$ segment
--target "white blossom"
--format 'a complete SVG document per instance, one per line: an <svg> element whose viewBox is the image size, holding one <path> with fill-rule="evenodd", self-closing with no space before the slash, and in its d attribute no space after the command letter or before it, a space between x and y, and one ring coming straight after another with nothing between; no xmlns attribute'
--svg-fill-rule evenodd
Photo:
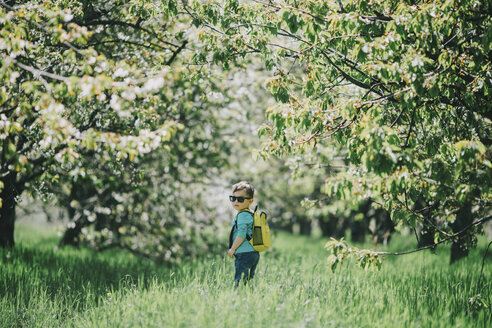
<svg viewBox="0 0 492 328"><path fill-rule="evenodd" d="M18 78L20 74L18 73L20 72L15 71L13 72L12 73L10 79L10 83L15 83L17 78Z"/></svg>
<svg viewBox="0 0 492 328"><path fill-rule="evenodd" d="M83 97L89 97L91 92L92 86L90 83L84 82L81 85L81 91L80 96Z"/></svg>
<svg viewBox="0 0 492 328"><path fill-rule="evenodd" d="M111 210L110 208L97 206L97 207L94 208L94 210L95 212L107 215L111 214Z"/></svg>
<svg viewBox="0 0 492 328"><path fill-rule="evenodd" d="M69 22L74 16L72 15L70 11L66 13L63 17L63 18L65 22Z"/></svg>
<svg viewBox="0 0 492 328"><path fill-rule="evenodd" d="M129 101L131 101L135 100L136 97L134 92L130 90L124 90L126 91L122 92L121 96L125 99Z"/></svg>
<svg viewBox="0 0 492 328"><path fill-rule="evenodd" d="M419 57L415 57L412 61L411 63L413 67L419 66L422 67L424 66L424 64L421 58Z"/></svg>
<svg viewBox="0 0 492 328"><path fill-rule="evenodd" d="M46 137L39 142L39 147L42 149L48 149L51 144L53 141L53 140L52 136L48 135Z"/></svg>
<svg viewBox="0 0 492 328"><path fill-rule="evenodd" d="M99 100L97 101L104 102L106 99L107 98L105 93L100 93L97 98Z"/></svg>
<svg viewBox="0 0 492 328"><path fill-rule="evenodd" d="M163 87L164 85L164 78L159 76L159 77L152 78L147 81L143 87L144 91L156 91Z"/></svg>
<svg viewBox="0 0 492 328"><path fill-rule="evenodd" d="M214 101L219 102L223 101L224 97L222 93L218 92L210 92L207 94L207 98L210 100Z"/></svg>
<svg viewBox="0 0 492 328"><path fill-rule="evenodd" d="M110 103L111 108L117 111L121 110L121 102L118 96L114 94L113 94L111 98Z"/></svg>
<svg viewBox="0 0 492 328"><path fill-rule="evenodd" d="M127 76L129 72L121 67L117 69L114 74L114 77L125 77Z"/></svg>
<svg viewBox="0 0 492 328"><path fill-rule="evenodd" d="M63 154L61 153L57 153L54 157L57 162L59 163L63 163Z"/></svg>
<svg viewBox="0 0 492 328"><path fill-rule="evenodd" d="M102 73L103 71L107 70L107 63L105 62L101 62L100 65L94 68L94 71L98 73Z"/></svg>

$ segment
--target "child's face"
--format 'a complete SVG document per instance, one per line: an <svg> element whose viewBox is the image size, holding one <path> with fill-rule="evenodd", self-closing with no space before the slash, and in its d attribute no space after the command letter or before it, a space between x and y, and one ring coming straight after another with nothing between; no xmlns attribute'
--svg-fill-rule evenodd
<svg viewBox="0 0 492 328"><path fill-rule="evenodd" d="M232 202L232 206L233 206L235 210L239 211L249 208L249 206L253 203L253 199L252 198L250 199L245 199L241 204L236 198L236 200ZM246 192L245 190L238 190L233 193L233 196L239 197L243 197L247 198L249 197Z"/></svg>

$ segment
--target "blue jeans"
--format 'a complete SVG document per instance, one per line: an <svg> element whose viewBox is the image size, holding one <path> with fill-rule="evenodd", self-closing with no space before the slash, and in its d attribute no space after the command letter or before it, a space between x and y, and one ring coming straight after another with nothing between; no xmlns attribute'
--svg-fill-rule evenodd
<svg viewBox="0 0 492 328"><path fill-rule="evenodd" d="M236 257L235 262L235 286L237 287L243 275L244 275L244 282L246 282L254 277L256 268L259 261L260 256L258 252L254 251L255 252L251 252L239 253L235 254Z"/></svg>

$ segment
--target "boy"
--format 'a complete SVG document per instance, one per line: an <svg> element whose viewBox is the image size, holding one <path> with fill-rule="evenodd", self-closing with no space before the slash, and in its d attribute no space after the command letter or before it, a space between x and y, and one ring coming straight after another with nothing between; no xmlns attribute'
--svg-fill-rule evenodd
<svg viewBox="0 0 492 328"><path fill-rule="evenodd" d="M238 212L234 219L230 235L228 256L231 258L236 257L235 262L235 287L238 286L243 274L245 275L244 279L244 283L253 278L255 273L256 267L259 261L259 254L248 241L247 239L252 236L253 222L253 215L248 211L249 207L253 202L254 188L249 182L241 181L233 186L232 193L229 197L234 209Z"/></svg>

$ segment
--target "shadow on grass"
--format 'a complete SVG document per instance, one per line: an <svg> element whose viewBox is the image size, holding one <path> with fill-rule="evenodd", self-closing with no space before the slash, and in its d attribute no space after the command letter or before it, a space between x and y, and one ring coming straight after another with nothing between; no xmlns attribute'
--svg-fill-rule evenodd
<svg viewBox="0 0 492 328"><path fill-rule="evenodd" d="M163 266L159 266L148 260L136 257L125 252L117 250L110 250L103 253L95 253L86 249L76 249L72 247L67 247L56 249L51 241L44 245L18 245L12 249L0 249L1 268L0 273L0 297L13 300L20 306L27 306L29 302L42 298L48 298L52 301L57 300L77 307L81 306L85 308L88 304L96 305L101 301L101 297L122 288L147 288L152 281L165 276L169 269Z"/></svg>

